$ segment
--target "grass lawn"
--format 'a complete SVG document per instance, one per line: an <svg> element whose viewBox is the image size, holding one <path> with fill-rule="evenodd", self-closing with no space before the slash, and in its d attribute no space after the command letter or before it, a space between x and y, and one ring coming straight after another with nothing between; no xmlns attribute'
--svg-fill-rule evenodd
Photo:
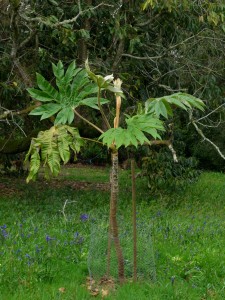
<svg viewBox="0 0 225 300"><path fill-rule="evenodd" d="M93 222L104 224L107 217L109 206L109 194L108 189L109 169L81 167L77 168L65 168L58 179L48 182L41 180L27 185L23 179L0 177L0 300L55 299L74 299L81 300L94 298L86 289L86 277L89 276L87 262L89 250L94 249L90 238ZM154 259L154 280L147 278L135 284L129 281L120 287L116 285L115 289L106 299L130 300L159 299L195 300L216 299L225 300L225 175L217 173L202 173L198 182L188 187L185 191L171 195L150 196L145 178L137 178L137 215L139 228L147 234L147 238L141 246L145 249L150 249ZM119 212L121 223L128 227L131 219L131 181L129 171L120 170L120 195ZM147 268L145 256L139 261ZM103 298L99 293L95 299Z"/></svg>

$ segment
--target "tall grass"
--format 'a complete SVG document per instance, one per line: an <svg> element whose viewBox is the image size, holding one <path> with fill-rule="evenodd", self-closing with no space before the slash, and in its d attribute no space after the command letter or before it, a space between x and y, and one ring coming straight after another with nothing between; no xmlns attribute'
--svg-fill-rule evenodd
<svg viewBox="0 0 225 300"><path fill-rule="evenodd" d="M105 191L93 190L77 190L67 184L67 180L81 181L108 182L109 170L82 169L65 169L61 177L55 182L47 184L41 181L27 185L22 181L13 180L20 192L9 197L0 195L0 299L92 299L85 287L85 278L88 274L86 261L90 244L90 233L93 216L98 219L107 216L109 204L109 193ZM147 230L151 230L156 268L157 282L128 283L111 293L108 299L199 299L225 299L225 213L225 175L217 173L203 173L197 183L187 188L184 192L179 194L155 196L150 195L143 178L137 178L137 196L138 222ZM121 171L120 180L120 211L126 221L131 220L131 190L130 175L128 171ZM2 182L9 180L2 178ZM64 207L66 199L68 204Z"/></svg>

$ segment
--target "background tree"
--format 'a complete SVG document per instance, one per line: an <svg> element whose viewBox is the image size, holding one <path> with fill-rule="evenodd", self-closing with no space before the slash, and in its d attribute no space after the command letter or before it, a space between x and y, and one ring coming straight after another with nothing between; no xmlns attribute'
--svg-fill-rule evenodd
<svg viewBox="0 0 225 300"><path fill-rule="evenodd" d="M219 118L224 121L224 107L219 105L224 104L224 86L223 82L224 74L224 5L219 1L174 1L155 0L151 1L116 1L112 4L106 1L76 1L72 3L68 1L43 1L3 0L0 5L1 17L0 24L1 28L0 93L0 126L1 132L0 153L15 153L13 140L29 136L34 129L34 136L40 124L33 118L27 117L30 105L35 105L27 95L25 89L34 84L35 72L38 71L51 81L50 61L56 62L60 59L67 65L76 57L81 66L88 55L93 71L105 74L113 73L127 83L123 87L126 98L126 105L128 110L135 106L137 102L143 102L148 98L176 92L187 92L203 99L207 99L208 115L210 111L220 107L205 125L210 125ZM182 113L176 116L176 123L179 128L183 140L188 140L185 151L187 155L194 154L201 158L201 142L198 147L193 145L192 141L197 139L193 131L182 128L183 121L188 117ZM221 134L221 122L213 134L215 143L223 144L224 138ZM48 127L50 121L46 120L42 127ZM94 113L90 119L98 118L98 114ZM22 110L20 114L10 112ZM212 133L205 128L207 135Z"/></svg>

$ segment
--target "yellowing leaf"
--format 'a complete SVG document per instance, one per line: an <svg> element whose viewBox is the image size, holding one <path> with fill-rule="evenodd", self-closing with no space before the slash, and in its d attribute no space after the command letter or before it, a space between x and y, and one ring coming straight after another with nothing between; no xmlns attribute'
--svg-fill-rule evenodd
<svg viewBox="0 0 225 300"><path fill-rule="evenodd" d="M65 287L62 287L58 289L60 291L58 292L65 293L66 290Z"/></svg>
<svg viewBox="0 0 225 300"><path fill-rule="evenodd" d="M101 292L102 298L103 298L109 295L109 290L106 289L102 289Z"/></svg>

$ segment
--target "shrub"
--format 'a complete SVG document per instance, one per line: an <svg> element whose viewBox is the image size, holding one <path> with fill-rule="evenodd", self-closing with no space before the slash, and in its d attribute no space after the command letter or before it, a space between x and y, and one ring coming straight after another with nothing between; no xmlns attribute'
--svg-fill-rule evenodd
<svg viewBox="0 0 225 300"><path fill-rule="evenodd" d="M193 182L197 179L200 172L196 170L197 164L197 160L192 157L187 158L182 156L178 157L179 161L177 163L173 161L172 155L170 151L162 147L159 151L152 149L149 151L149 155L147 157L143 158L143 162L142 166L143 170L143 174L148 177L148 185L152 193L163 192L169 193L175 190L181 190L185 188L189 184Z"/></svg>

